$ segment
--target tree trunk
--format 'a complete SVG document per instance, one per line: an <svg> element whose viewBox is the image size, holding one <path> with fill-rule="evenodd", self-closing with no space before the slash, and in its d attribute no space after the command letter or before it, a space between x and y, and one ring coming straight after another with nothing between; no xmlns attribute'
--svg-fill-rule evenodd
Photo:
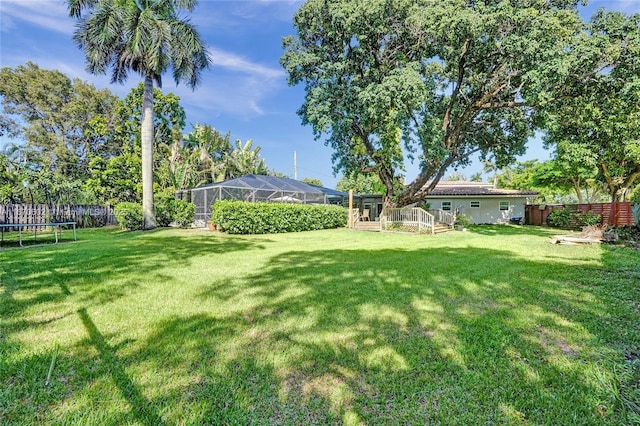
<svg viewBox="0 0 640 426"><path fill-rule="evenodd" d="M584 204L584 200L579 181L577 179L573 179L573 184L574 190L576 194L578 202L578 204Z"/></svg>
<svg viewBox="0 0 640 426"><path fill-rule="evenodd" d="M142 182L143 200L142 204L143 216L143 230L153 229L157 227L154 208L153 191L153 150L154 140L153 117L153 81L151 75L145 76L143 101L143 109L141 126L142 164Z"/></svg>

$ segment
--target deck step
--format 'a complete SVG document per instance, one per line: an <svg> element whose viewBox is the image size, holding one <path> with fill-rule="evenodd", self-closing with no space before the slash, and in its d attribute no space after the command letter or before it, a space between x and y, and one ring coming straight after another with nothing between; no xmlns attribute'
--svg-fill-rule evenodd
<svg viewBox="0 0 640 426"><path fill-rule="evenodd" d="M379 231L381 230L380 226L380 222L372 221L360 221L355 223L354 229L362 231Z"/></svg>
<svg viewBox="0 0 640 426"><path fill-rule="evenodd" d="M381 229L380 222L370 221L361 221L354 224L354 229L361 231L375 231L379 232ZM434 233L438 234L439 233L445 233L453 229L449 226L438 222L435 226Z"/></svg>
<svg viewBox="0 0 640 426"><path fill-rule="evenodd" d="M437 223L434 228L434 233L438 234L439 233L443 233L451 230L453 229L449 226L445 224L439 223Z"/></svg>

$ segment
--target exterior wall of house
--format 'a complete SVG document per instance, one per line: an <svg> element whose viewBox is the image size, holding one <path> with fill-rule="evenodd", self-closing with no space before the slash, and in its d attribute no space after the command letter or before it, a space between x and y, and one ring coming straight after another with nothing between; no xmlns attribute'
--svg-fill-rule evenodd
<svg viewBox="0 0 640 426"><path fill-rule="evenodd" d="M427 202L431 204L431 209L441 209L446 210L450 207L450 211L470 217L472 224L502 224L509 223L510 219L514 217L521 217L524 219L527 201L526 197L513 196L509 197L505 196L500 197L446 196L440 196L436 197L427 197Z"/></svg>

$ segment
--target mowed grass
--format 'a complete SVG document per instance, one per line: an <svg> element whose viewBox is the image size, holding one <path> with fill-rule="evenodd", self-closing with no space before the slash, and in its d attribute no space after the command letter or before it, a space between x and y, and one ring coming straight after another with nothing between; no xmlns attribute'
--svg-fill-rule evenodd
<svg viewBox="0 0 640 426"><path fill-rule="evenodd" d="M640 252L613 246L562 246L549 244L550 231L535 227L487 226L435 236L398 235L340 230L244 237L194 230L163 230L128 233L107 229L78 231L78 241L0 251L0 424L118 424L147 425L254 424L550 424L637 424L640 418Z"/></svg>

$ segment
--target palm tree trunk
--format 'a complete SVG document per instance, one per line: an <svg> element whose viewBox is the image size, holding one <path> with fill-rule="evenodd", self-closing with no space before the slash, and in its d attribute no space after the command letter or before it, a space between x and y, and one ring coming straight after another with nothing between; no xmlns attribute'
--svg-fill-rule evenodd
<svg viewBox="0 0 640 426"><path fill-rule="evenodd" d="M153 117L153 81L151 75L146 75L144 84L143 109L141 127L142 163L142 185L143 199L142 203L143 217L143 230L153 229L157 227L154 208L153 191L153 150L154 140Z"/></svg>

